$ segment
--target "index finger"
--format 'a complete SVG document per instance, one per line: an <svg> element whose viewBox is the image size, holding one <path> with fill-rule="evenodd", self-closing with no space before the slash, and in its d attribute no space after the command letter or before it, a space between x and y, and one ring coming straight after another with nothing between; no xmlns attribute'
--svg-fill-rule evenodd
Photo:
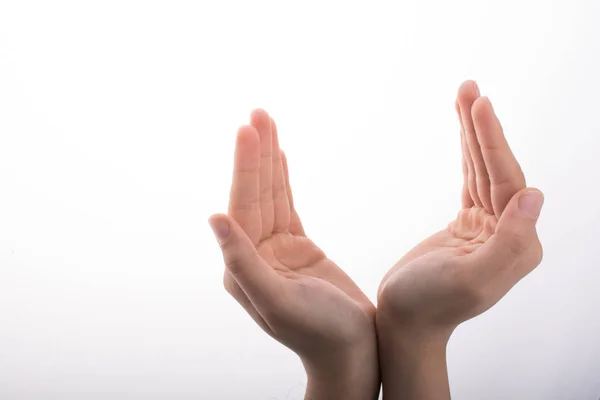
<svg viewBox="0 0 600 400"><path fill-rule="evenodd" d="M474 102L471 110L476 132L484 162L489 176L492 205L495 215L499 217L514 194L526 187L526 181L522 170L507 142L501 125L494 111L490 100L486 97L481 97Z"/></svg>
<svg viewBox="0 0 600 400"><path fill-rule="evenodd" d="M230 192L229 213L238 223L246 233L253 243L255 245L259 243L261 237L262 227L262 221L260 203L260 141L258 133L254 127L250 126L243 126L239 128L236 143L234 162L233 178Z"/></svg>

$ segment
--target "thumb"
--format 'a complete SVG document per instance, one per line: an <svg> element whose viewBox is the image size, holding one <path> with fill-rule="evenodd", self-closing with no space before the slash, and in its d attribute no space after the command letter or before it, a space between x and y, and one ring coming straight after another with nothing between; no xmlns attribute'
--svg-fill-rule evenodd
<svg viewBox="0 0 600 400"><path fill-rule="evenodd" d="M515 194L510 200L497 223L494 235L480 248L481 255L488 263L500 268L507 266L513 266L527 258L526 267L530 270L536 267L541 260L542 249L537 236L536 226L544 201L544 197L541 191L533 188L525 188Z"/></svg>
<svg viewBox="0 0 600 400"><path fill-rule="evenodd" d="M260 256L251 240L237 222L229 216L224 214L217 214L209 217L209 223L222 250L225 265L235 280L255 306L260 307L257 303L265 302L269 303L277 297L280 284L280 276Z"/></svg>

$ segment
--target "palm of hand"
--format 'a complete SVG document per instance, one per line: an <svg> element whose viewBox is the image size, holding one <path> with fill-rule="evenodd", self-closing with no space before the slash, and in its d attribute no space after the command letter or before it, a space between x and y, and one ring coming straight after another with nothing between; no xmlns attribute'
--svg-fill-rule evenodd
<svg viewBox="0 0 600 400"><path fill-rule="evenodd" d="M315 245L310 239L304 236L287 233L275 235L268 239L261 242L257 249L262 258L284 278L299 281L312 281L316 285L323 285L322 290L332 290L331 285L335 288L334 292L340 294L339 290L368 314L372 313L373 305L347 274L342 271L335 263L326 257L322 250Z"/></svg>
<svg viewBox="0 0 600 400"><path fill-rule="evenodd" d="M230 214L244 231L255 250L254 256L244 256L253 260L248 273L255 275L246 277L232 273L236 268L225 269L224 284L228 292L242 305L253 319L269 334L298 353L318 352L345 345L355 344L373 331L374 309L373 305L352 280L307 237L294 207L285 157L279 148L275 125L268 115L261 110L252 114L252 126L240 128L237 141L234 174L230 202Z"/></svg>
<svg viewBox="0 0 600 400"><path fill-rule="evenodd" d="M416 246L391 268L382 281L380 288L380 299L386 299L393 295L396 311L402 314L402 318L412 319L417 311L420 318L430 321L434 320L444 325L455 325L482 312L491 306L490 301L482 301L476 291L477 287L467 265L468 261L465 256L472 254L491 237L498 219L479 206L461 210L456 220L445 229L438 232ZM380 300L385 305L386 300Z"/></svg>
<svg viewBox="0 0 600 400"><path fill-rule="evenodd" d="M257 249L262 259L285 280L283 284L285 290L280 300L285 303L280 315L265 322L268 331L272 336L299 351L305 343L307 335L317 340L309 344L314 351L321 340L327 348L355 343L367 332L373 329L374 306L352 280L309 239L304 236L288 234L278 234L261 242ZM261 312L256 309L257 315Z"/></svg>
<svg viewBox="0 0 600 400"><path fill-rule="evenodd" d="M526 188L524 176L505 139L500 125L487 98L480 98L476 88L469 82L462 86L458 96L457 109L461 123L464 183L463 194L463 207L456 219L444 229L420 243L393 266L383 279L378 294L380 310L387 310L406 322L415 322L452 327L483 312L494 304L521 278L541 262L541 244L534 233L523 240L524 232L511 232L501 225L502 217L515 211L507 206L510 200Z"/></svg>
<svg viewBox="0 0 600 400"><path fill-rule="evenodd" d="M429 253L443 250L452 252L456 256L469 254L473 252L493 235L497 222L497 217L486 210L485 208L473 206L460 211L456 219L449 224L447 228L433 235L415 247L408 253L388 272L388 276L394 271L401 267L410 263L414 259Z"/></svg>

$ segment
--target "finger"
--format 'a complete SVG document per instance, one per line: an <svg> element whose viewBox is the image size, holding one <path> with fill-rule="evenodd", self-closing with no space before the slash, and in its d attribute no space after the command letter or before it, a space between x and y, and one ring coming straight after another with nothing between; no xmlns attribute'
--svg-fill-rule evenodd
<svg viewBox="0 0 600 400"><path fill-rule="evenodd" d="M241 126L238 131L234 160L233 180L230 193L229 210L229 214L235 219L250 238L255 245L260 241L261 235L261 220L259 179L260 159L260 141L258 133L252 126Z"/></svg>
<svg viewBox="0 0 600 400"><path fill-rule="evenodd" d="M471 155L467 144L464 125L462 119L462 112L457 98L456 105L456 109L461 128L461 141L463 160L466 165L467 171L467 176L464 184L469 195L470 201L466 198L464 198L465 209L475 205L481 207L481 202L477 194L476 175ZM472 204L469 206L466 204Z"/></svg>
<svg viewBox="0 0 600 400"><path fill-rule="evenodd" d="M272 155L273 185L273 195L274 221L273 232L288 232L290 225L290 204L287 195L286 185L280 148L276 124L271 117L271 127L273 144L272 145L273 151Z"/></svg>
<svg viewBox="0 0 600 400"><path fill-rule="evenodd" d="M225 269L223 282L226 290L244 309L250 316L261 328L267 332L271 333L272 331L269 326L256 309L248 297L245 293L240 287L235 280L229 271Z"/></svg>
<svg viewBox="0 0 600 400"><path fill-rule="evenodd" d="M491 188L491 200L494 214L499 218L509 201L515 193L526 187L525 177L505 138L502 127L494 111L490 100L486 97L481 97L474 102L472 109L472 114L477 137L489 177Z"/></svg>
<svg viewBox="0 0 600 400"><path fill-rule="evenodd" d="M477 196L480 203L489 213L493 213L491 202L489 178L477 139L472 117L471 110L473 103L480 95L478 87L474 81L467 81L460 86L458 97L465 136L474 167ZM476 204L479 205L476 198L474 198Z"/></svg>
<svg viewBox="0 0 600 400"><path fill-rule="evenodd" d="M260 139L260 206L262 221L262 229L261 240L270 237L273 231L274 215L273 197L272 148L272 138L270 118L267 113L263 110L258 109L253 111L251 115L251 125L258 131Z"/></svg>
<svg viewBox="0 0 600 400"><path fill-rule="evenodd" d="M466 157L468 154L468 150L465 139L463 131L461 127L460 131L461 141L462 158L461 156L462 162L463 183L462 194L462 208L470 208L474 206L474 202L471 196L469 188L469 169ZM457 108L458 113L460 113Z"/></svg>
<svg viewBox="0 0 600 400"><path fill-rule="evenodd" d="M221 247L226 267L240 287L259 311L263 308L269 309L282 296L282 279L273 268L260 257L255 247L243 230L231 217L223 214L216 214L209 219L209 223Z"/></svg>
<svg viewBox="0 0 600 400"><path fill-rule="evenodd" d="M289 230L292 234L297 235L305 236L305 232L302 224L298 214L295 208L289 176L289 172L287 158L282 149L281 151L282 163L283 167L285 180L286 184L287 197L289 202L290 214L290 225Z"/></svg>
<svg viewBox="0 0 600 400"><path fill-rule="evenodd" d="M542 254L542 248L536 232L536 225L544 200L543 194L537 189L526 188L515 194L508 204L497 224L493 235L471 255L479 261L476 265L484 265L492 270L500 270L508 268L515 273L515 283L532 270L541 262Z"/></svg>

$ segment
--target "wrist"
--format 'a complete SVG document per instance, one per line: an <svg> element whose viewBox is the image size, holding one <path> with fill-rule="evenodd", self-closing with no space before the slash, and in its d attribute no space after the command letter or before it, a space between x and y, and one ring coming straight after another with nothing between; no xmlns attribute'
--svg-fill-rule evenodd
<svg viewBox="0 0 600 400"><path fill-rule="evenodd" d="M368 399L377 399L379 394L380 382L377 344L373 333L373 338L369 343L346 350L320 357L302 360L307 374L307 385L306 400L335 399L359 400Z"/></svg>
<svg viewBox="0 0 600 400"><path fill-rule="evenodd" d="M386 340L395 341L414 347L418 342L422 346L445 344L447 343L451 335L458 325L450 323L441 323L435 318L428 318L425 313L414 310L407 312L406 310L396 307L383 299L380 299L376 313L376 329L379 343L382 339Z"/></svg>
<svg viewBox="0 0 600 400"><path fill-rule="evenodd" d="M377 327L380 364L384 398L391 399L450 399L446 360L446 349L453 327L433 327L421 324L404 322L400 323L396 320L377 313Z"/></svg>

